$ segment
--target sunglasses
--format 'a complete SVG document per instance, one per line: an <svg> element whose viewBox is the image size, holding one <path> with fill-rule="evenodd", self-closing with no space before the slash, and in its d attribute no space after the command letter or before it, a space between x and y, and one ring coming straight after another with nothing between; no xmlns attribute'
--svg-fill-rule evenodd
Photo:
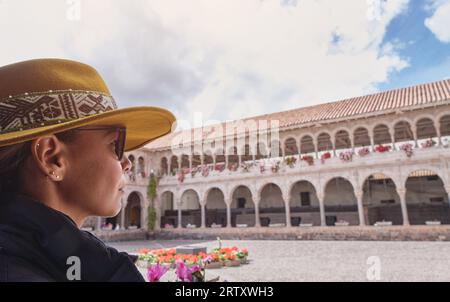
<svg viewBox="0 0 450 302"><path fill-rule="evenodd" d="M100 127L83 128L79 128L73 129L71 130L80 131L90 131L105 130L109 130L114 129L117 133L117 139L115 142L115 152L119 161L121 161L124 153L126 138L126 129L125 127L105 126L98 126Z"/></svg>

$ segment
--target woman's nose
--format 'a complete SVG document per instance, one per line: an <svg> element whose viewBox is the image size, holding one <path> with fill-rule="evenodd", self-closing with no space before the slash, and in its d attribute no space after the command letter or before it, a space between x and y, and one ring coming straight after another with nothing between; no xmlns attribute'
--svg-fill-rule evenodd
<svg viewBox="0 0 450 302"><path fill-rule="evenodd" d="M131 167L131 163L127 156L125 154L122 158L121 162L122 170L125 172L129 171Z"/></svg>

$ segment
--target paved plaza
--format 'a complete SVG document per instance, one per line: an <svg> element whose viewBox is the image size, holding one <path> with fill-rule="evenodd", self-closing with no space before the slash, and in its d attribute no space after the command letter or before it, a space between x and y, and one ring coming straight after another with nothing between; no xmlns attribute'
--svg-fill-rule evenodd
<svg viewBox="0 0 450 302"><path fill-rule="evenodd" d="M220 280L233 281L378 281L450 281L450 242L420 242L358 241L316 241L242 240L238 241L228 240L222 240L222 246L236 246L249 249L250 263L239 267L226 267L221 269L207 270L207 280L220 275ZM209 251L213 248L218 246L218 241L184 240L151 240L149 241L117 242L108 244L122 251L134 252L143 247L152 249L168 248L184 245L206 246Z"/></svg>

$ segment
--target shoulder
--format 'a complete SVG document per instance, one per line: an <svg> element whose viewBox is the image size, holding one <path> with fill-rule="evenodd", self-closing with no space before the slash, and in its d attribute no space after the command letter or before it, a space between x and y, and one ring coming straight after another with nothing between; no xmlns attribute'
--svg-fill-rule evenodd
<svg viewBox="0 0 450 302"><path fill-rule="evenodd" d="M48 274L44 272L34 265L27 261L19 257L11 255L5 254L0 247L0 282L51 282L55 281Z"/></svg>

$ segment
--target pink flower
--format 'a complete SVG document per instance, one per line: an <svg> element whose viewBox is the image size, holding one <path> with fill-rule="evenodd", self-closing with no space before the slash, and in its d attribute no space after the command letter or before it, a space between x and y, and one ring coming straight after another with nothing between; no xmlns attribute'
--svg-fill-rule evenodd
<svg viewBox="0 0 450 302"><path fill-rule="evenodd" d="M148 268L147 275L149 282L158 282L163 275L168 271L168 267L166 266L161 265L158 263L159 264L153 265Z"/></svg>
<svg viewBox="0 0 450 302"><path fill-rule="evenodd" d="M176 263L176 274L179 280L183 282L192 282L192 274L189 269L185 264L184 262L180 261Z"/></svg>

